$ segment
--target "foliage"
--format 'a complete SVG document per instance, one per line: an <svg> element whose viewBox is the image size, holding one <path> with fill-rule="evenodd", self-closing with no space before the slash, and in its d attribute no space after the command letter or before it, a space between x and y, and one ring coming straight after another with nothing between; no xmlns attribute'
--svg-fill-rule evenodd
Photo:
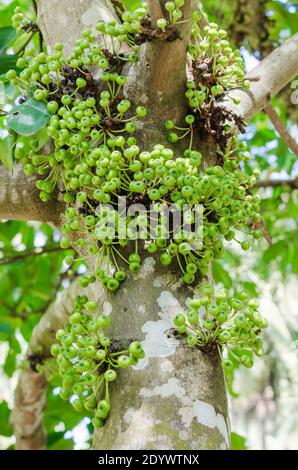
<svg viewBox="0 0 298 470"><path fill-rule="evenodd" d="M236 433L232 432L231 435L231 446L232 450L247 450L246 443L246 441L244 437Z"/></svg>

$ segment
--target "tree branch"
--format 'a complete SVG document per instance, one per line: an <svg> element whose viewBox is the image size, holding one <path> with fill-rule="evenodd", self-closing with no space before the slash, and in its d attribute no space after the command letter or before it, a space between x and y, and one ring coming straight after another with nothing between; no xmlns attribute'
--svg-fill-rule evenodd
<svg viewBox="0 0 298 470"><path fill-rule="evenodd" d="M15 164L12 172L8 171L0 164L0 218L11 220L28 220L51 223L58 227L60 220L60 216L64 208L64 203L58 201L54 194L51 201L46 204L39 199L39 190L35 187L36 177L28 177L24 175L21 165Z"/></svg>
<svg viewBox="0 0 298 470"><path fill-rule="evenodd" d="M18 383L15 394L15 404L10 418L16 440L16 450L35 450L44 449L46 445L46 434L43 423L43 415L46 404L46 398L47 384L45 376L28 369L21 371L19 376Z"/></svg>
<svg viewBox="0 0 298 470"><path fill-rule="evenodd" d="M294 178L296 179L271 179L259 181L256 183L254 187L259 188L266 188L270 187L274 188L278 187L287 186L293 189L298 189L298 178Z"/></svg>
<svg viewBox="0 0 298 470"><path fill-rule="evenodd" d="M298 75L298 32L283 44L277 48L263 60L249 73L249 76L260 78L252 82L251 87L249 91L237 89L231 91L226 103L226 107L237 114L241 116L248 121L254 117L256 113L262 110L274 96ZM240 105L236 105L232 102L232 98L237 98L241 100Z"/></svg>
<svg viewBox="0 0 298 470"><path fill-rule="evenodd" d="M285 127L277 112L271 104L268 104L264 109L264 110L270 119L276 130L279 134L282 139L287 145L292 152L298 157L298 144Z"/></svg>
<svg viewBox="0 0 298 470"><path fill-rule="evenodd" d="M47 381L45 375L32 370L28 366L20 372L15 395L15 404L10 418L16 438L16 450L33 450L44 449L46 445L46 434L43 423L43 417L46 401ZM33 331L29 347L28 356L37 354L43 357L50 357L50 346L55 342L55 334L58 329L63 327L68 320L69 316L69 312L72 308L74 299L80 293L78 284L75 280L48 309Z"/></svg>
<svg viewBox="0 0 298 470"><path fill-rule="evenodd" d="M17 254L13 253L13 255L6 255L4 258L0 259L0 265L3 265L12 263L25 259L29 257L39 256L44 254L55 253L59 252L63 250L60 246L59 244L56 246L49 246L37 248L34 250L29 251L17 252Z"/></svg>
<svg viewBox="0 0 298 470"><path fill-rule="evenodd" d="M205 14L203 10L202 3L200 0L197 0L196 5L196 9L200 11L201 15L201 19L199 21L199 26L202 30L207 26L209 25L209 22L206 15Z"/></svg>

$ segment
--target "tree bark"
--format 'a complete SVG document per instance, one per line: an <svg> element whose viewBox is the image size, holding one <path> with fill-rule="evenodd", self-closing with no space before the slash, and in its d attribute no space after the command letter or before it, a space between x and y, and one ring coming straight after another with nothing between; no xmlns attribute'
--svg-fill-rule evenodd
<svg viewBox="0 0 298 470"><path fill-rule="evenodd" d="M175 315L185 310L185 303L193 294L191 289L186 287L179 281L176 273L160 267L158 261L149 256L144 260L140 273L129 277L117 294L110 293L99 299L104 310L111 311L113 337L130 340L142 337L146 357L135 368L118 372L117 380L111 386L112 413L103 428L95 431L94 438L94 449L225 449L229 447L229 438L227 404L224 380L217 351L213 354L207 354L186 346L185 342L173 337L172 330L172 321Z"/></svg>
<svg viewBox="0 0 298 470"><path fill-rule="evenodd" d="M248 121L254 117L256 113L262 110L272 99L276 95L289 83L298 75L298 33L297 33L275 50L264 59L248 74L253 80L249 91L237 89L231 91L230 97L241 99L240 105L236 105L231 101L227 100L225 105Z"/></svg>
<svg viewBox="0 0 298 470"><path fill-rule="evenodd" d="M14 408L10 420L13 427L16 442L15 446L17 450L37 450L44 449L46 445L46 441L47 437L43 422L43 417L46 404L47 381L43 374L38 373L29 369L21 370L15 394L15 401Z"/></svg>
<svg viewBox="0 0 298 470"><path fill-rule="evenodd" d="M39 199L39 190L35 187L36 177L26 177L20 164L14 164L12 172L8 171L2 165L0 168L0 218L10 220L32 220L42 222L51 223L57 226L60 224L60 217L64 207L63 203L58 201L57 197L54 196L46 205Z"/></svg>

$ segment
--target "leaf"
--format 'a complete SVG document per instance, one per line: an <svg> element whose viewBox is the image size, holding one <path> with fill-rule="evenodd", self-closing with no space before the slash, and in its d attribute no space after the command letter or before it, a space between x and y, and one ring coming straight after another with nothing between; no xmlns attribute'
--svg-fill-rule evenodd
<svg viewBox="0 0 298 470"><path fill-rule="evenodd" d="M8 407L7 402L3 401L0 405L0 435L8 437L12 435L13 433L11 427L9 423L9 419L10 411Z"/></svg>
<svg viewBox="0 0 298 470"><path fill-rule="evenodd" d="M4 54L0 54L0 75L3 76L7 72L12 69L15 69L16 67L16 63L18 59L18 56L13 54L11 55Z"/></svg>
<svg viewBox="0 0 298 470"><path fill-rule="evenodd" d="M4 92L3 92L5 99L5 101L12 102L16 97L18 92L17 91L16 87L14 86L10 83L7 82L3 84L4 86Z"/></svg>
<svg viewBox="0 0 298 470"><path fill-rule="evenodd" d="M214 260L213 265L213 275L215 282L220 283L222 283L224 287L228 289L232 287L233 282L231 277L227 271L224 268L220 262Z"/></svg>
<svg viewBox="0 0 298 470"><path fill-rule="evenodd" d="M7 170L11 171L13 166L13 158L12 147L13 149L14 140L13 136L10 135L3 139L0 139L0 160L3 164Z"/></svg>
<svg viewBox="0 0 298 470"><path fill-rule="evenodd" d="M14 52L17 53L22 50L24 49L28 42L28 37L30 37L30 33L25 32L22 34L19 33L19 34L11 46Z"/></svg>
<svg viewBox="0 0 298 470"><path fill-rule="evenodd" d="M4 27L0 28L0 56L4 52L12 41L16 38L17 34L16 30L14 28L10 27Z"/></svg>
<svg viewBox="0 0 298 470"><path fill-rule="evenodd" d="M8 70L16 68L16 63L18 58L15 54L9 55L5 53L5 52L10 43L16 38L17 34L15 29L11 27L2 27L0 30L0 75L4 75Z"/></svg>
<svg viewBox="0 0 298 470"><path fill-rule="evenodd" d="M141 0L123 0L123 2L122 2L126 8L131 9L135 9L141 6L142 2Z"/></svg>
<svg viewBox="0 0 298 470"><path fill-rule="evenodd" d="M36 150L37 153L41 148L43 148L48 141L49 141L49 137L45 128L42 128L35 136L35 140L37 143L38 144L35 150Z"/></svg>
<svg viewBox="0 0 298 470"><path fill-rule="evenodd" d="M268 263L279 256L281 256L286 249L287 251L287 244L285 240L280 240L273 244L264 252L263 259L266 263Z"/></svg>
<svg viewBox="0 0 298 470"><path fill-rule="evenodd" d="M47 448L48 448L54 445L55 443L63 438L65 434L65 430L64 432L54 432L49 434L47 440Z"/></svg>
<svg viewBox="0 0 298 470"><path fill-rule="evenodd" d="M250 295L254 297L258 297L258 292L256 284L253 282L245 281L241 283L243 287Z"/></svg>
<svg viewBox="0 0 298 470"><path fill-rule="evenodd" d="M45 104L34 99L35 98L31 98L27 100L27 101L20 105L14 106L9 113L7 117L7 124L10 129L12 129L19 134L26 136L34 135L44 127L48 121L51 115L48 111Z"/></svg>
<svg viewBox="0 0 298 470"><path fill-rule="evenodd" d="M236 433L232 432L231 433L231 449L234 450L247 450L248 448L246 444L246 438Z"/></svg>
<svg viewBox="0 0 298 470"><path fill-rule="evenodd" d="M0 332L3 333L7 333L11 334L13 331L14 330L10 327L11 326L3 323L0 323Z"/></svg>
<svg viewBox="0 0 298 470"><path fill-rule="evenodd" d="M73 450L74 443L73 439L68 439L62 438L49 447L49 450Z"/></svg>
<svg viewBox="0 0 298 470"><path fill-rule="evenodd" d="M12 377L13 373L15 372L16 366L16 355L14 351L10 350L7 355L3 369L8 376L8 377Z"/></svg>
<svg viewBox="0 0 298 470"><path fill-rule="evenodd" d="M33 248L34 244L35 234L34 227L30 226L31 225L26 225L23 230L22 233L22 243L28 248Z"/></svg>

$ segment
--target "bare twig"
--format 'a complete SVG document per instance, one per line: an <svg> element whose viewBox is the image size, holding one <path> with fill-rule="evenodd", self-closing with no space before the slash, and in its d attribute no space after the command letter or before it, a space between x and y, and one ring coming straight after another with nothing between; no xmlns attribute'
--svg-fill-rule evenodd
<svg viewBox="0 0 298 470"><path fill-rule="evenodd" d="M274 188L279 187L285 187L285 186L289 187L293 189L298 189L298 178L293 178L295 179L271 179L258 181L255 185L256 188L266 188L270 187Z"/></svg>
<svg viewBox="0 0 298 470"><path fill-rule="evenodd" d="M50 306L56 299L58 293L63 285L63 283L67 278L70 282L80 275L76 272L72 272L70 268L64 272L60 273L58 279L54 285L53 285L51 293L46 301L40 308L33 310L25 310L21 313L18 313L19 306L18 304L12 305L8 304L2 297L0 300L0 306L3 306L8 312L11 317L18 318L25 320L28 316L32 314L39 315L44 315L47 311Z"/></svg>
<svg viewBox="0 0 298 470"><path fill-rule="evenodd" d="M284 125L277 112L271 104L268 104L264 109L264 110L270 119L276 130L282 139L288 146L291 151L298 157L298 144L294 138L291 135Z"/></svg>
<svg viewBox="0 0 298 470"><path fill-rule="evenodd" d="M0 265L4 265L16 262L30 257L39 256L45 254L56 253L63 250L58 244L57 246L47 247L36 248L35 250L19 252L19 253L11 255L9 255L0 260Z"/></svg>
<svg viewBox="0 0 298 470"><path fill-rule="evenodd" d="M271 244L272 246L272 238L269 232L264 223L265 222L261 222L257 223L253 223L251 227L251 228L260 230L261 231L264 238L270 246Z"/></svg>

